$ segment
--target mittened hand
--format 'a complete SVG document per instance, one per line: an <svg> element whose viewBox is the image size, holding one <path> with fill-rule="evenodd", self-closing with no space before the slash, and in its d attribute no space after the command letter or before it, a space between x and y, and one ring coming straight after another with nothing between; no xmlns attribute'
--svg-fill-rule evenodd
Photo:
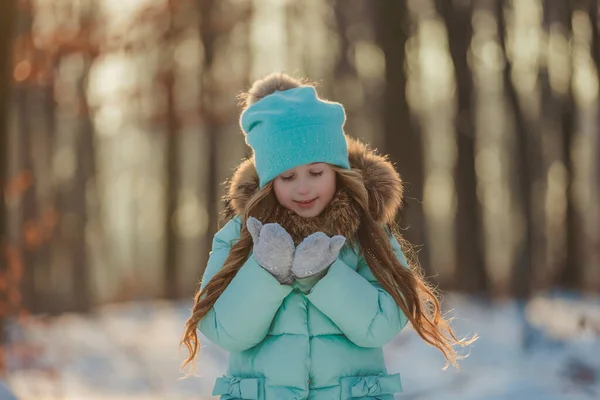
<svg viewBox="0 0 600 400"><path fill-rule="evenodd" d="M292 267L292 272L295 277L300 279L323 273L337 258L341 249L344 245L346 240L343 236L337 235L330 238L322 232L316 232L305 238L303 242L298 245L294 257Z"/></svg>
<svg viewBox="0 0 600 400"><path fill-rule="evenodd" d="M256 261L265 269L269 272L282 284L291 284L293 280L291 269L295 248L293 240L283 227L276 223L263 224L255 218L251 217L247 220L246 226L253 239L254 247L253 251Z"/></svg>

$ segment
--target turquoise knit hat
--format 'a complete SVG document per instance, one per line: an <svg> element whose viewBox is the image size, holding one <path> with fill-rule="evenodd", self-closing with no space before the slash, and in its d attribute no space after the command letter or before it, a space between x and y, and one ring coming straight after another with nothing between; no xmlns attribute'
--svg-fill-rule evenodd
<svg viewBox="0 0 600 400"><path fill-rule="evenodd" d="M241 127L246 134L246 142L254 151L255 165L259 178L259 184L261 188L281 173L294 167L315 162L323 162L349 169L348 150L343 128L346 116L342 104L320 100L314 88L307 86L272 93L249 107L242 114L240 120Z"/></svg>

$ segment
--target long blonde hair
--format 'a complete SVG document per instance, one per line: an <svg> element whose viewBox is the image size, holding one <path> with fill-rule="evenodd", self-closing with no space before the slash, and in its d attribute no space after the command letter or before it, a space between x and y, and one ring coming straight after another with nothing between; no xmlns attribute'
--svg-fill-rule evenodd
<svg viewBox="0 0 600 400"><path fill-rule="evenodd" d="M394 226L381 226L371 215L369 208L368 195L360 172L356 170L346 170L334 167L337 174L339 184L346 189L353 203L360 211L360 223L356 238L367 264L381 285L393 298L410 321L415 330L423 340L441 351L449 364L458 367L457 360L461 358L454 349L455 345L467 346L477 338L457 339L448 321L442 315L439 301L434 290L421 275L419 266L415 263L412 248L409 243L398 234ZM232 247L221 270L208 282L204 288L196 293L192 313L186 324L181 344L187 347L189 355L183 363L182 368L193 362L199 351L197 326L201 319L206 315L237 273L248 257L253 244L252 239L245 226L245 222L249 216L256 215L260 209L271 202L274 195L271 182L250 198L242 219L240 238ZM403 267L396 257L391 246L386 228L392 231L400 243L409 260L410 268Z"/></svg>
<svg viewBox="0 0 600 400"><path fill-rule="evenodd" d="M457 360L463 358L455 350L455 346L467 346L477 339L477 336L458 340L450 325L450 321L444 318L435 289L424 279L410 243L403 239L394 225L383 226L374 219L369 209L369 196L360 170L347 170L335 167L339 187L346 190L353 204L359 211L360 222L355 238L368 265L380 284L394 299L398 306L408 318L415 330L424 341L440 350L447 361L445 368L450 364L458 368ZM265 215L264 210L272 206L274 197L272 181L255 193L249 200L241 217L242 225L239 240L231 247L230 252L221 269L206 285L203 289L197 291L191 315L186 322L181 344L187 347L189 354L182 365L182 369L194 362L199 352L199 343L197 333L197 327L202 318L210 311L216 301L233 279L248 257L253 245L252 239L245 225L248 216ZM255 83L246 98L246 106L250 105L276 90L284 90L302 85L301 82L282 74L276 74ZM409 261L409 269L402 266L393 252L387 230L393 231Z"/></svg>

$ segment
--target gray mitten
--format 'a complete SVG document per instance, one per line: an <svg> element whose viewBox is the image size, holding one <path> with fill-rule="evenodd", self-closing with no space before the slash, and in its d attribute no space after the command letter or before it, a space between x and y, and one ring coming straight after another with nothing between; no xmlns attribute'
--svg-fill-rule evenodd
<svg viewBox="0 0 600 400"><path fill-rule="evenodd" d="M343 236L337 235L330 238L322 232L317 232L308 236L297 246L292 266L292 272L295 277L300 279L319 274L324 275L324 271L337 259L339 252L344 245L346 240Z"/></svg>
<svg viewBox="0 0 600 400"><path fill-rule="evenodd" d="M253 239L254 246L253 251L256 261L265 269L269 272L282 284L291 284L293 280L291 269L295 248L293 240L283 227L276 223L269 223L264 225L255 218L251 217L247 221L247 227Z"/></svg>

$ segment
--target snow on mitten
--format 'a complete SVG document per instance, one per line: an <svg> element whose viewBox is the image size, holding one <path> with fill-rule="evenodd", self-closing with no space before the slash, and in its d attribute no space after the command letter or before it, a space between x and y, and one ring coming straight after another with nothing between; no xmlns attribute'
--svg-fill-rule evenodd
<svg viewBox="0 0 600 400"><path fill-rule="evenodd" d="M246 225L253 239L254 246L253 251L255 259L261 266L269 272L282 284L289 284L293 283L293 277L291 272L291 268L294 255L295 246L292 238L282 226L276 223L270 223L263 225L257 218L250 217L247 221Z"/></svg>
<svg viewBox="0 0 600 400"><path fill-rule="evenodd" d="M292 265L292 273L296 279L300 279L319 274L323 274L337 258L341 249L345 245L346 238L339 235L334 236L330 238L324 232L317 232L308 236L297 246Z"/></svg>

